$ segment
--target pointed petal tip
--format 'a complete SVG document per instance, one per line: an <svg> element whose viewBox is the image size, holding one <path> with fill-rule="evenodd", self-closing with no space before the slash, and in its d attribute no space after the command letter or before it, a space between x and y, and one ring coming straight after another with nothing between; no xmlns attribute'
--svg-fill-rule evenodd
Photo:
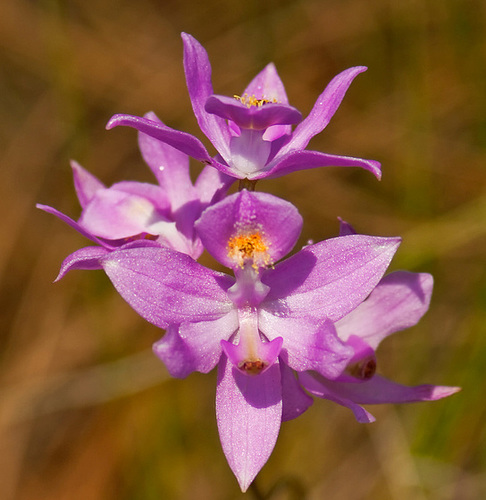
<svg viewBox="0 0 486 500"><path fill-rule="evenodd" d="M118 125L118 121L119 122L122 115L120 114L114 114L107 123L105 127L106 130L110 130Z"/></svg>
<svg viewBox="0 0 486 500"><path fill-rule="evenodd" d="M76 160L72 159L69 162L72 169L76 171L76 170L83 169L83 168Z"/></svg>
<svg viewBox="0 0 486 500"><path fill-rule="evenodd" d="M428 386L430 391L427 395L427 399L424 398L424 400L429 400L431 401L445 398L461 391L463 388L456 386Z"/></svg>
<svg viewBox="0 0 486 500"><path fill-rule="evenodd" d="M256 477L253 477L249 479L245 477L244 478L236 477L242 493L246 493L249 487L255 478Z"/></svg>
<svg viewBox="0 0 486 500"><path fill-rule="evenodd" d="M373 160L370 160L371 167L370 170L377 179L377 180L381 181L382 177L381 163L377 161Z"/></svg>

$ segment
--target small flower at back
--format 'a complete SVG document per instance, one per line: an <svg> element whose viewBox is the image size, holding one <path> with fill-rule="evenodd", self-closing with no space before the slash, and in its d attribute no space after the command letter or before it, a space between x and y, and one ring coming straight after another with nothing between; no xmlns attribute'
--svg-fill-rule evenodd
<svg viewBox="0 0 486 500"><path fill-rule="evenodd" d="M111 250L136 240L148 240L198 258L204 249L194 229L194 224L204 209L221 198L231 183L231 179L208 166L201 173L193 186L190 178L188 157L179 151L144 134L139 133L139 144L142 155L158 181L158 185L131 181L123 181L107 187L99 180L75 162L71 162L76 192L83 211L77 222L53 208L43 205L37 205L41 209L57 216L72 226L82 234L106 249ZM146 116L155 123L161 123L152 112Z"/></svg>
<svg viewBox="0 0 486 500"><path fill-rule="evenodd" d="M376 350L383 339L394 333L414 326L428 310L433 287L433 278L430 274L396 271L384 277L365 301L335 324L339 338L353 349L354 353L343 372L332 381L317 373L305 372L299 374L299 381L305 389L315 396L328 399L351 409L359 422L367 423L376 420L361 404L403 403L438 400L458 392L460 388L447 386L421 385L412 387L393 382L375 373L377 368ZM352 226L341 220L340 234L344 236L356 234Z"/></svg>
<svg viewBox="0 0 486 500"><path fill-rule="evenodd" d="M218 155L212 158L201 142L192 135L175 130L147 119L128 115L115 115L107 125L109 129L119 125L130 126L174 147L199 160L212 165L223 173L235 178L255 180L281 176L294 171L326 166L361 167L370 171L380 179L381 173L378 161L323 153L306 149L310 139L325 128L336 111L353 79L367 68L354 67L344 71L334 78L319 97L310 113L304 120L297 109L289 105L284 87L273 64L267 65L251 82L241 95L223 96L214 94L211 79L211 68L206 51L193 36L183 33L184 51L184 63L187 85L194 112L201 130L216 148Z"/></svg>

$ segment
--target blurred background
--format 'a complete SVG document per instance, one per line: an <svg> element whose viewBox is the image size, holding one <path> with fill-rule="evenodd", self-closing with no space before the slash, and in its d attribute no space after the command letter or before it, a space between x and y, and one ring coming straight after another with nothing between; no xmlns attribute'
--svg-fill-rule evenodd
<svg viewBox="0 0 486 500"><path fill-rule="evenodd" d="M319 399L301 418L284 424L273 454L257 479L262 499L486 499L485 391L486 335L486 77L486 5L483 1L301 0L235 1L137 0L3 0L0 5L0 274L0 489L2 500L70 499L117 500L257 498L252 492L242 495L221 451L214 412L215 375L194 374L183 380L170 379L163 365L151 354L151 345L164 333L139 318L117 294L102 272L73 272L60 282L52 284L63 258L88 242L62 222L34 208L36 202L52 205L75 218L81 213L73 189L69 159L74 158L108 185L123 179L153 181L138 152L135 130L120 128L105 132L105 124L114 113L142 114L152 109L171 127L191 132L207 142L197 128L186 91L182 63L181 30L192 34L209 50L216 93L240 94L253 76L272 60L276 64L292 104L306 114L333 75L353 65L366 65L370 69L356 79L328 128L311 142L312 149L380 160L384 169L381 183L365 170L328 168L299 172L283 178L261 182L258 187L297 204L305 220L301 243L337 235L337 215L352 223L360 233L403 237L403 243L390 268L432 272L436 285L430 311L416 327L387 339L378 352L378 372L404 384L430 383L463 386L462 392L440 402L367 408L378 418L372 425L358 424L349 410Z"/></svg>

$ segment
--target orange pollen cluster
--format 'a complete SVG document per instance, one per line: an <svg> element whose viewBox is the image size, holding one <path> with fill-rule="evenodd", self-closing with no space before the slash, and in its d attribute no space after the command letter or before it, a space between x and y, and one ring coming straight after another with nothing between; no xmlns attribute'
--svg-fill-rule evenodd
<svg viewBox="0 0 486 500"><path fill-rule="evenodd" d="M267 252L268 248L261 235L259 232L248 234L242 234L232 237L228 242L228 256L234 260L236 260L239 265L243 267L244 263L249 260L253 260L253 267L266 266L271 264L271 259Z"/></svg>
<svg viewBox="0 0 486 500"><path fill-rule="evenodd" d="M243 96L235 95L233 97L240 102L248 107L255 106L260 107L268 103L276 103L278 102L276 98L270 99L263 98L259 99L257 98L253 95L249 96L246 92Z"/></svg>

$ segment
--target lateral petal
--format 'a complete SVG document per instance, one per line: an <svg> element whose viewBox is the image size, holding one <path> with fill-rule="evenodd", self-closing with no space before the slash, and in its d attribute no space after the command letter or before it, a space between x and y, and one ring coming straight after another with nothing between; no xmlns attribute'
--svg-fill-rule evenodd
<svg viewBox="0 0 486 500"><path fill-rule="evenodd" d="M445 386L439 386L427 384L415 386L407 386L391 381L386 378L379 375L376 375L366 382L356 383L339 382L328 380L322 377L318 377L317 383L338 396L352 401L359 404L407 403L438 400L449 396L461 390L459 387ZM303 385L308 389L307 382ZM307 373L305 377L311 377Z"/></svg>
<svg viewBox="0 0 486 500"><path fill-rule="evenodd" d="M102 269L100 259L106 255L109 251L108 249L98 246L85 247L78 250L69 255L63 262L58 275L55 280L56 282L63 278L68 271L75 270L95 270Z"/></svg>
<svg viewBox="0 0 486 500"><path fill-rule="evenodd" d="M311 138L322 131L327 125L341 103L347 90L356 76L368 68L359 66L347 69L334 77L316 101L313 108L309 114L295 129L291 139L281 151L280 154L285 154L293 150L305 149Z"/></svg>
<svg viewBox="0 0 486 500"><path fill-rule="evenodd" d="M222 353L221 340L230 337L238 327L236 311L232 311L218 320L193 323L187 323L180 325L170 325L163 337L153 345L154 353L163 361L172 377L184 378L194 371L198 371L202 373L208 373L217 365Z"/></svg>
<svg viewBox="0 0 486 500"><path fill-rule="evenodd" d="M313 403L313 398L308 395L302 388L297 379L294 371L289 368L285 363L281 362L280 366L282 386L282 399L283 403L282 416L282 421L288 421L296 418L305 412Z"/></svg>
<svg viewBox="0 0 486 500"><path fill-rule="evenodd" d="M199 264L187 255L162 247L147 247L116 250L106 255L101 262L105 271L122 297L144 318L159 327L165 328L170 324L176 324L187 322L207 321L217 319L231 310L233 306L226 293L227 288L233 284L233 280L227 275L213 271Z"/></svg>
<svg viewBox="0 0 486 500"><path fill-rule="evenodd" d="M197 121L202 131L226 161L230 158L229 144L230 136L230 132L227 124L225 120L215 115L208 113L205 109L205 104L208 97L214 93L211 80L211 67L207 52L195 38L185 32L181 34L184 46L184 67L188 92Z"/></svg>
<svg viewBox="0 0 486 500"><path fill-rule="evenodd" d="M242 491L246 491L251 483L268 459L275 445L280 428L282 413L282 400L280 370L277 362L262 374L253 376L244 374L234 368L224 355L218 367L218 382L216 396L216 414L221 444L229 465L236 477Z"/></svg>
<svg viewBox="0 0 486 500"><path fill-rule="evenodd" d="M112 117L106 125L106 129L109 130L117 126L129 126L174 148L198 160L212 165L219 170L230 175L235 176L234 171L227 165L218 161L210 156L208 152L200 140L190 134L170 128L161 122L157 122L146 118L123 114L117 114Z"/></svg>
<svg viewBox="0 0 486 500"><path fill-rule="evenodd" d="M321 323L304 318L289 318L274 316L264 310L260 310L258 323L260 331L270 340L281 335L284 340L280 357L283 362L298 372L310 370L314 370L328 378L335 378L340 375L353 355L353 349L340 341L332 322L327 320Z"/></svg>
<svg viewBox="0 0 486 500"><path fill-rule="evenodd" d="M299 170L323 167L358 167L363 168L369 171L379 179L381 178L381 166L378 161L365 159L354 157L342 156L307 150L294 150L282 156L279 152L275 158L262 170L248 177L252 179L267 178L276 178Z"/></svg>
<svg viewBox="0 0 486 500"><path fill-rule="evenodd" d="M85 169L78 163L73 160L70 163L73 173L73 177L76 193L81 206L83 209L89 203L97 191L105 188L105 185L92 174Z"/></svg>
<svg viewBox="0 0 486 500"><path fill-rule="evenodd" d="M273 63L269 63L265 68L256 75L243 92L243 95L255 96L258 99L266 99L270 101L274 101L284 104L288 104L288 100L283 83L278 74L275 66Z"/></svg>
<svg viewBox="0 0 486 500"><path fill-rule="evenodd" d="M101 246L105 247L109 249L115 248L115 246L104 240L98 238L71 218L54 208L49 206L40 204L36 204L36 208L40 209L47 213L54 215L67 224L73 228L82 235Z"/></svg>
<svg viewBox="0 0 486 500"><path fill-rule="evenodd" d="M433 287L433 277L425 273L415 273L403 271L397 271L385 276L371 293L369 297L353 311L337 322L336 327L340 338L346 341L352 334L364 339L375 351L379 344L386 336L413 326L418 322L428 309Z"/></svg>
<svg viewBox="0 0 486 500"><path fill-rule="evenodd" d="M301 373L299 376L299 380L307 391L314 395L323 399L327 399L350 409L353 413L357 421L361 423L370 423L376 421L375 417L364 408L352 400L343 396L339 391L335 391L326 384L322 383L308 373ZM363 385L361 384L352 384L355 385Z"/></svg>
<svg viewBox="0 0 486 500"><path fill-rule="evenodd" d="M269 269L263 272L261 279L270 289L260 307L276 316L289 317L312 317L337 321L353 310L371 293L382 277L400 243L400 238L388 238L357 235L350 235L330 239L306 247L293 256L277 264L274 269Z"/></svg>
<svg viewBox="0 0 486 500"><path fill-rule="evenodd" d="M176 149L150 136L143 133L139 133L138 140L141 153L145 161L154 174L160 186L163 190L170 201L170 205L172 214L185 204L197 198L195 190L192 184L189 172L189 159L187 155ZM152 121L162 123L155 113L150 112L143 117Z"/></svg>

